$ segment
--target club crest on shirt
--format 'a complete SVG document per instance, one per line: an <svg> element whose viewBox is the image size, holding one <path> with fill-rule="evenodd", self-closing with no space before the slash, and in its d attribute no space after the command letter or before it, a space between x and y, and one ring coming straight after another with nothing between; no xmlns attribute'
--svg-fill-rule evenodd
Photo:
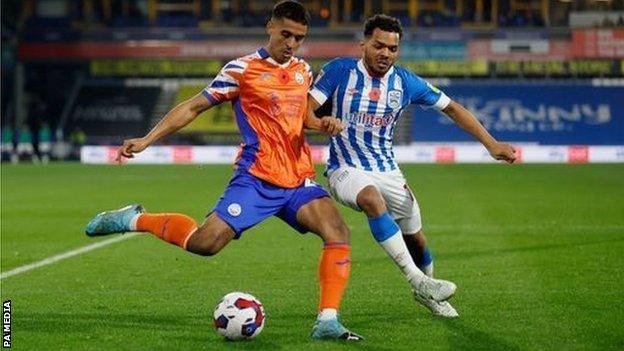
<svg viewBox="0 0 624 351"><path fill-rule="evenodd" d="M387 100L388 106L394 109L399 108L401 104L402 96L402 91L398 90L390 90L387 96Z"/></svg>
<svg viewBox="0 0 624 351"><path fill-rule="evenodd" d="M227 210L230 215L236 217L240 215L242 211L241 205L237 203L233 203L228 206Z"/></svg>
<svg viewBox="0 0 624 351"><path fill-rule="evenodd" d="M302 73L300 72L296 72L295 75L295 81L300 85L302 85L304 82L304 77Z"/></svg>

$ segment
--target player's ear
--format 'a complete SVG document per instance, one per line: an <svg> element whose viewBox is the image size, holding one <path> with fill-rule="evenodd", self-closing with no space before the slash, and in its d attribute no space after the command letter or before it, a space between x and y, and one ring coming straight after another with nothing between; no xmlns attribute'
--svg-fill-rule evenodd
<svg viewBox="0 0 624 351"><path fill-rule="evenodd" d="M267 23L265 29L267 34L270 35L271 35L271 32L274 26L274 23L272 19L270 19Z"/></svg>

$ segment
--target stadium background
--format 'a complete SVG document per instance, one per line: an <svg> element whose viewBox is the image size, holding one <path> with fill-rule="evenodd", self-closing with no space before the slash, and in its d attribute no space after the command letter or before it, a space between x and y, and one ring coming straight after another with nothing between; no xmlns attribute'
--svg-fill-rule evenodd
<svg viewBox="0 0 624 351"><path fill-rule="evenodd" d="M624 98L624 15L622 1L470 0L411 0L389 1L317 0L304 2L313 15L310 33L299 55L308 60L316 70L336 55L360 56L357 44L362 35L361 22L368 16L381 11L399 17L405 27L400 63L432 81L474 112L497 138L516 143L523 162L620 162L624 160ZM14 142L18 141L22 124L29 125L36 146L39 127L46 122L54 132L55 158L69 157L72 144L118 145L124 137L142 135L174 104L200 91L228 60L252 52L266 41L263 25L274 1L170 1L92 0L76 1L52 0L44 1L3 1L2 68L2 126L15 129ZM472 140L441 115L415 108L405 112L397 132L398 155L402 162L489 162L485 149L466 143ZM178 134L162 142L171 145L234 145L238 142L237 129L228 104L209 111ZM230 162L236 150L231 147L193 148L164 148L150 150L135 161L149 163ZM86 148L81 156L84 162L108 162L113 148ZM316 161L322 162L326 151L322 146L314 150ZM309 136L312 144L323 144L325 139L317 134Z"/></svg>
<svg viewBox="0 0 624 351"><path fill-rule="evenodd" d="M52 131L54 163L33 165L26 154L17 166L3 161L0 170L1 297L14 303L10 329L13 350L202 350L229 349L278 350L624 350L624 235L624 91L624 7L622 1L522 1L502 0L304 1L314 16L302 54L316 69L336 55L356 55L363 18L383 11L400 17L405 27L401 61L472 109L494 135L517 146L526 165L450 164L491 162L483 149L441 116L416 108L403 114L396 141L402 169L420 203L429 244L433 251L437 275L457 282L460 290L451 301L461 316L453 321L436 319L412 300L407 283L371 237L364 215L343 207L339 208L352 232L352 274L340 314L346 325L367 338L363 344L315 343L308 338L318 299L316 277L320 241L313 235L300 236L278 219L268 219L212 258L197 257L148 235L127 235L94 239L83 235L85 223L96 213L138 201L154 212L182 212L200 221L219 198L230 177L238 136L227 104L209 112L182 132L149 149L133 162L178 164L110 166L112 155L124 137L141 135L177 102L203 88L226 60L251 52L267 41L262 26L274 1L2 0L2 145L31 141L38 150L47 125ZM247 290L264 302L268 323L259 338L249 343L225 343L212 329L211 311L225 292ZM311 133L316 160L322 162L324 137ZM25 125L33 137L21 135Z"/></svg>

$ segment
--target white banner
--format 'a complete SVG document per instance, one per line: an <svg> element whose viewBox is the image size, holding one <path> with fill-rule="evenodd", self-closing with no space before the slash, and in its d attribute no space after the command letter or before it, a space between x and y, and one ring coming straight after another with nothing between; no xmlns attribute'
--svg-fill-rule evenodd
<svg viewBox="0 0 624 351"><path fill-rule="evenodd" d="M624 163L624 145L606 146L599 146L533 145L515 145L518 157L518 163ZM122 163L135 164L230 164L234 162L238 153L238 147L234 146L153 146L131 159L124 159ZM496 162L480 144L421 144L415 143L410 145L401 145L394 148L396 158L399 163L491 163ZM118 146L86 146L81 149L81 162L87 164L114 164ZM328 148L324 146L311 146L313 161L318 164L324 163L328 153Z"/></svg>

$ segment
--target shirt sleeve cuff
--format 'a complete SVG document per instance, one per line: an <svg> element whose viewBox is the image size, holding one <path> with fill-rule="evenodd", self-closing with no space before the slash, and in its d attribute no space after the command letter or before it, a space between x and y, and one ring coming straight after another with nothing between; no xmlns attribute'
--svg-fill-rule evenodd
<svg viewBox="0 0 624 351"><path fill-rule="evenodd" d="M205 89L202 92L203 96L213 105L217 105L221 103L221 102L216 99Z"/></svg>
<svg viewBox="0 0 624 351"><path fill-rule="evenodd" d="M443 110L444 109L450 104L451 100L446 94L442 93L441 94L438 100L434 105L434 109L435 108L439 110Z"/></svg>
<svg viewBox="0 0 624 351"><path fill-rule="evenodd" d="M309 93L316 101L319 105L320 105L324 104L328 97L322 92L318 89L317 88L313 88Z"/></svg>

